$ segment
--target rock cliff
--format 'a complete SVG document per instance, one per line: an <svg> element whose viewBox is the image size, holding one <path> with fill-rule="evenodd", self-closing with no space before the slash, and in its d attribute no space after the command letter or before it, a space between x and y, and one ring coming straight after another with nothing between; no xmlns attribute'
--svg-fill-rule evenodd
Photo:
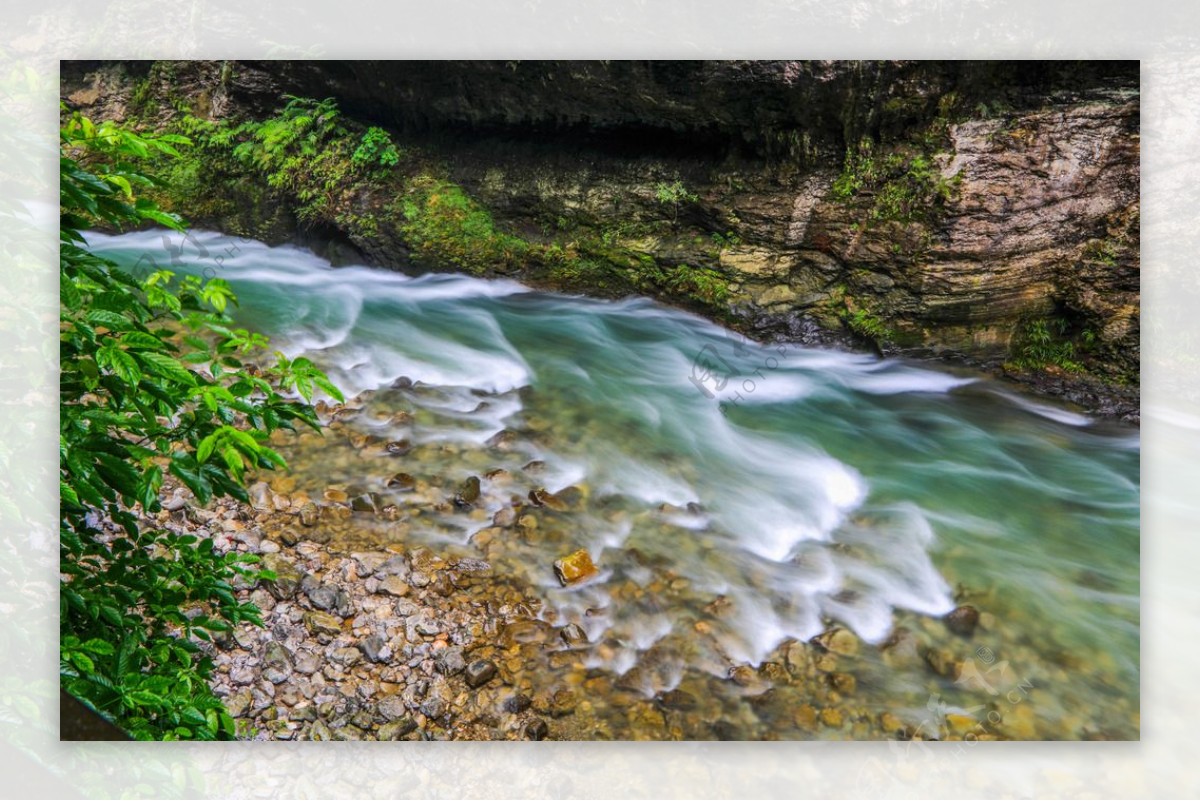
<svg viewBox="0 0 1200 801"><path fill-rule="evenodd" d="M1139 80L1137 62L358 62L68 63L63 68L63 99L100 117L136 117L137 93L169 99L164 106L209 119L268 116L286 95L336 99L345 116L390 130L400 144L426 154L439 181L451 181L489 213L499 228L531 244L576 248L619 269L702 270L722 287L701 309L757 336L822 341L841 336L889 352L933 354L1004 369L1059 394L1126 415L1136 404L1139 355ZM371 226L356 225L357 215L331 215L320 221L323 233L348 240L372 262L396 268L455 268L429 247L416 253L403 213L383 190L342 199L344 207L371 210ZM635 289L687 304L688 299L651 284L593 279L580 270L547 270L534 259L497 268L543 285L608 294ZM272 215L290 203L275 197ZM273 230L282 237L294 221Z"/></svg>

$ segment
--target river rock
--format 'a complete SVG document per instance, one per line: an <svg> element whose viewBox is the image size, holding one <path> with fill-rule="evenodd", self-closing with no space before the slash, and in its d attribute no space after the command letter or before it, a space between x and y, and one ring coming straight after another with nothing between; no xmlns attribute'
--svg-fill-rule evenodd
<svg viewBox="0 0 1200 801"><path fill-rule="evenodd" d="M398 720L391 721L380 726L377 733L377 739L380 741L393 741L398 740L417 729L417 723L409 717L405 717Z"/></svg>
<svg viewBox="0 0 1200 801"><path fill-rule="evenodd" d="M489 660L481 659L470 663L465 670L465 680L469 687L474 688L479 688L488 682L496 676L498 672L496 665Z"/></svg>
<svg viewBox="0 0 1200 801"><path fill-rule="evenodd" d="M251 505L256 511L275 511L272 497L272 493L269 487L265 482L260 481L254 483L248 488L247 493L250 499Z"/></svg>
<svg viewBox="0 0 1200 801"><path fill-rule="evenodd" d="M841 672L835 672L828 675L830 685L838 692L844 695L851 695L855 693L857 685L855 676L849 673Z"/></svg>
<svg viewBox="0 0 1200 801"><path fill-rule="evenodd" d="M832 728L841 728L844 721L841 711L835 708L829 707L821 710L820 715L821 722L826 726Z"/></svg>
<svg viewBox="0 0 1200 801"><path fill-rule="evenodd" d="M563 586L575 584L594 576L598 572L587 550L580 549L554 563L554 569L557 577Z"/></svg>
<svg viewBox="0 0 1200 801"><path fill-rule="evenodd" d="M476 502L480 495L480 480L478 476L469 476L460 486L458 490L458 497L467 503L472 504Z"/></svg>
<svg viewBox="0 0 1200 801"><path fill-rule="evenodd" d="M360 576L369 576L383 569L385 565L396 559L403 559L403 557L394 556L386 552L374 551L372 552L356 552L351 554L351 558L354 560L357 571Z"/></svg>
<svg viewBox="0 0 1200 801"><path fill-rule="evenodd" d="M320 518L320 511L318 506L314 503L310 501L301 506L298 514L301 524L306 527L311 527L316 525Z"/></svg>
<svg viewBox="0 0 1200 801"><path fill-rule="evenodd" d="M659 697L659 702L664 708L672 710L687 711L695 708L698 702L695 696L685 691L679 689L675 689L664 693Z"/></svg>
<svg viewBox="0 0 1200 801"><path fill-rule="evenodd" d="M528 497L532 505L539 507L545 507L555 511L565 511L567 508L567 504L552 493L548 492L543 487L529 491Z"/></svg>
<svg viewBox="0 0 1200 801"><path fill-rule="evenodd" d="M980 612L972 605L963 605L955 609L943 618L948 630L963 637L969 637L974 634L980 619Z"/></svg>
<svg viewBox="0 0 1200 801"><path fill-rule="evenodd" d="M379 584L379 592L395 597L403 597L407 595L411 592L410 586L397 576L391 575L383 578Z"/></svg>
<svg viewBox="0 0 1200 801"><path fill-rule="evenodd" d="M519 714L525 712L532 704L532 699L527 695L523 693L515 693L504 700L502 707L504 711L510 714Z"/></svg>
<svg viewBox="0 0 1200 801"><path fill-rule="evenodd" d="M925 652L924 657L926 663L934 673L949 679L957 679L960 675L962 663L950 652L944 649L931 648Z"/></svg>
<svg viewBox="0 0 1200 801"><path fill-rule="evenodd" d="M232 694L225 699L225 707L231 717L236 718L242 717L248 712L252 699L252 695L250 689L244 689Z"/></svg>
<svg viewBox="0 0 1200 801"><path fill-rule="evenodd" d="M272 641L265 646L262 661L263 668L262 674L265 679L275 685L279 684L286 680L292 675L293 667L289 651L280 642Z"/></svg>
<svg viewBox="0 0 1200 801"><path fill-rule="evenodd" d="M363 655L367 660L377 663L386 661L386 654L390 652L384 639L377 635L371 635L360 641L358 646Z"/></svg>
<svg viewBox="0 0 1200 801"><path fill-rule="evenodd" d="M263 567L275 573L275 578L266 583L268 591L278 600L287 600L295 596L305 575L293 562L276 554L268 554L263 559Z"/></svg>
<svg viewBox="0 0 1200 801"><path fill-rule="evenodd" d="M571 623L559 631L561 639L567 646L572 647L582 646L588 644L588 638L586 633L579 624Z"/></svg>
<svg viewBox="0 0 1200 801"><path fill-rule="evenodd" d="M812 642L818 645L827 651L842 656L852 656L858 653L859 647L859 642L857 637L847 629L839 627L835 627L813 638Z"/></svg>
<svg viewBox="0 0 1200 801"><path fill-rule="evenodd" d="M302 584L302 588L312 605L320 610L331 611L337 605L337 588L321 584L314 578L310 576Z"/></svg>
<svg viewBox="0 0 1200 801"><path fill-rule="evenodd" d="M311 651L302 650L295 655L294 662L294 668L296 672L305 675L311 675L319 671L323 663L322 658L317 654Z"/></svg>
<svg viewBox="0 0 1200 801"><path fill-rule="evenodd" d="M373 513L377 512L376 497L370 493L364 493L354 497L351 501L351 507L352 511L359 512Z"/></svg>
<svg viewBox="0 0 1200 801"><path fill-rule="evenodd" d="M349 497L347 493L343 490L335 488L328 488L323 492L323 497L328 501L332 503L343 504L347 503Z"/></svg>
<svg viewBox="0 0 1200 801"><path fill-rule="evenodd" d="M390 477L385 483L386 487L404 492L413 490L416 485L416 479L410 474L403 472L399 472Z"/></svg>
<svg viewBox="0 0 1200 801"><path fill-rule="evenodd" d="M492 519L493 526L504 528L509 528L516 522L517 514L516 510L511 507L504 507L496 512Z"/></svg>
<svg viewBox="0 0 1200 801"><path fill-rule="evenodd" d="M524 739L532 741L541 741L546 739L549 734L548 724L543 719L534 719L525 725L522 732Z"/></svg>
<svg viewBox="0 0 1200 801"><path fill-rule="evenodd" d="M308 734L308 738L313 741L332 741L332 734L328 726L323 721L318 719L310 726Z"/></svg>
<svg viewBox="0 0 1200 801"><path fill-rule="evenodd" d="M461 672L467 667L462 648L457 646L446 648L439 652L436 658L436 666L438 671L448 676L457 674Z"/></svg>
<svg viewBox="0 0 1200 801"><path fill-rule="evenodd" d="M389 455L396 456L406 455L411 449L411 442L407 438L393 441L387 443L384 449Z"/></svg>
<svg viewBox="0 0 1200 801"><path fill-rule="evenodd" d="M358 648L352 647L342 647L334 650L329 656L330 661L345 667L350 667L358 663L362 657L362 653Z"/></svg>
<svg viewBox="0 0 1200 801"><path fill-rule="evenodd" d="M341 633L341 620L328 613L316 611L305 612L302 619L308 630L314 634L323 634L331 636L336 636Z"/></svg>

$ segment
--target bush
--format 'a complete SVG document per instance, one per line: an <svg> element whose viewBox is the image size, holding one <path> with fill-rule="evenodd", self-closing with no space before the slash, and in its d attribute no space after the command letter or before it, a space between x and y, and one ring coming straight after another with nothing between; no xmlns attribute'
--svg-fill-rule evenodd
<svg viewBox="0 0 1200 801"><path fill-rule="evenodd" d="M184 222L139 194L158 182L131 165L154 154L170 157L191 142L179 134L143 138L108 121L98 127L76 113L63 126L60 143L60 317L61 677L63 688L140 739L210 739L234 737L233 722L207 684L212 666L197 644L244 621L262 624L258 609L235 598L233 580L254 577L254 556L215 553L211 540L144 527L138 515L160 512L159 493L167 473L189 488L201 504L218 495L246 500L245 471L284 467L283 459L264 444L271 432L300 423L318 427L309 403L316 387L339 399L340 392L308 360L278 358L273 365L251 371L241 359L262 356L266 339L232 327L225 310L236 300L225 281L182 278L158 268L142 281L90 252L80 231L97 226L121 230L153 222L180 231ZM303 401L282 396L294 389Z"/></svg>

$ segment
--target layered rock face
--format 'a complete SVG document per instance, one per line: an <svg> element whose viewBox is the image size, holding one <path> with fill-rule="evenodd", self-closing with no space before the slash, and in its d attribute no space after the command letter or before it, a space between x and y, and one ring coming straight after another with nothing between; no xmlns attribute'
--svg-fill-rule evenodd
<svg viewBox="0 0 1200 801"><path fill-rule="evenodd" d="M391 129L398 138L439 154L449 177L482 203L502 226L532 241L557 242L587 236L623 257L645 258L668 269L686 265L717 270L729 287L724 302L734 325L757 335L812 339L840 331L889 350L947 354L988 365L1017 360L1078 367L1120 384L1137 384L1139 328L1139 82L1136 63L935 62L362 62L227 62L177 69L179 89L212 116L270 113L282 94L336 98L346 115ZM386 230L373 241L345 232L373 261L396 267L408 260L402 237L387 238ZM64 96L95 85L94 64L64 67Z"/></svg>

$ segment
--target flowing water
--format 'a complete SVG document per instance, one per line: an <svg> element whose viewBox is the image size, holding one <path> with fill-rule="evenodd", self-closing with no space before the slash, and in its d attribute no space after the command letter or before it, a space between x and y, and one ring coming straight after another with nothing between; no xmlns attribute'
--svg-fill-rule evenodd
<svg viewBox="0 0 1200 801"><path fill-rule="evenodd" d="M376 491L401 509L400 522L363 522L345 548L395 539L489 559L501 573L536 587L544 605L537 614L558 626L576 622L588 636L572 653L595 688L657 696L678 687L723 713L723 737L813 737L804 703L844 708L857 725L817 727L829 737L880 736L878 714L889 710L924 737L947 733L956 714L978 721L974 734L1031 738L1137 737L1139 726L1139 443L1137 429L1093 419L1022 396L974 374L846 352L749 342L699 317L640 298L613 302L534 291L512 281L439 274L416 277L358 266L336 268L307 250L195 233L182 248L175 234L176 270L225 277L239 295L238 322L268 334L284 353L312 357L363 411L342 424L348 436L307 437L282 449L300 482L316 498L326 486ZM798 672L815 678L763 694L764 666L804 662L788 644L818 636L832 625L848 627L863 643L857 654L830 654ZM100 252L121 262L170 261L160 231L89 238ZM514 529L493 528L492 515L541 487L569 501L567 510L538 509ZM640 736L637 723L596 696L584 736ZM579 547L588 551L601 573L579 586L561 587L550 565ZM950 635L939 618L965 602L984 613L972 639ZM469 476L484 476L481 497L469 511L446 502ZM685 717L677 736L711 736L712 713ZM399 469L417 477L416 492L389 494L382 482ZM372 454L371 443L406 439L413 450L398 459ZM853 671L858 687L821 682L840 671ZM958 665L939 668L939 652Z"/></svg>

